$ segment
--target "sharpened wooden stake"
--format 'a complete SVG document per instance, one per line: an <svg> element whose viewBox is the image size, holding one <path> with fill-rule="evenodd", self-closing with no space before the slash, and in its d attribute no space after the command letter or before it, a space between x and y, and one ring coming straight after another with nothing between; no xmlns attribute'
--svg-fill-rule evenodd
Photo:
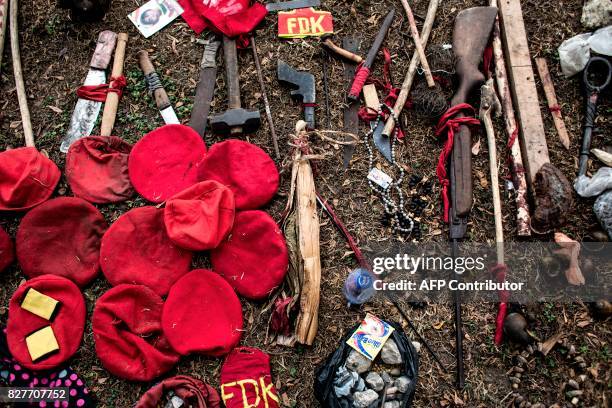
<svg viewBox="0 0 612 408"><path fill-rule="evenodd" d="M259 83L263 98L266 115L267 120L270 127L270 132L272 137L273 145L276 157L279 161L281 157L278 144L278 140L272 116L269 102L264 81L263 75L259 58L257 50L254 36L251 36L251 46Z"/></svg>
<svg viewBox="0 0 612 408"><path fill-rule="evenodd" d="M420 37L414 16L411 8L407 0L400 0L403 6L407 16L409 23L412 38L415 44L416 50L419 56L420 62L423 69L426 80L428 87L434 87L435 83L428 63L424 49L423 43Z"/></svg>
<svg viewBox="0 0 612 408"><path fill-rule="evenodd" d="M18 0L10 0L10 32L12 59L16 88L24 133L25 143L26 147L33 147L35 146L30 114L27 102L27 97L24 82L19 45L18 16Z"/></svg>
<svg viewBox="0 0 612 408"><path fill-rule="evenodd" d="M560 140L565 149L569 150L570 146L570 139L561 114L556 95L553 82L550 75L546 59L542 58L536 58L535 61L545 94L550 111Z"/></svg>
<svg viewBox="0 0 612 408"><path fill-rule="evenodd" d="M100 132L100 136L110 136L115 122L119 101L119 94L115 92L108 92L105 101ZM119 33L117 37L117 42L114 57L113 65L109 82L114 78L117 78L123 75L125 55L128 38L128 33Z"/></svg>

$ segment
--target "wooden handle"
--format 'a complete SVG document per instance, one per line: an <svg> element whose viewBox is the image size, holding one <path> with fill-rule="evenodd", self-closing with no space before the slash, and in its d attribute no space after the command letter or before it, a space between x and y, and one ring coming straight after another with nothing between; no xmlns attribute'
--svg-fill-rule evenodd
<svg viewBox="0 0 612 408"><path fill-rule="evenodd" d="M558 109L558 103L552 79L550 75L546 59L544 58L536 58L535 60L537 69L539 74L551 114L552 114L554 122L559 138L565 149L569 150L570 146L570 139L561 113Z"/></svg>
<svg viewBox="0 0 612 408"><path fill-rule="evenodd" d="M407 16L409 23L411 33L413 40L415 44L416 50L419 56L420 62L423 69L427 84L430 87L434 87L435 83L426 57L422 41L420 37L414 16L410 6L407 0L401 0L403 6Z"/></svg>
<svg viewBox="0 0 612 408"><path fill-rule="evenodd" d="M142 50L138 52L138 56L139 64L144 74L147 75L155 71L155 69L149 57L148 51Z"/></svg>
<svg viewBox="0 0 612 408"><path fill-rule="evenodd" d="M108 92L104 107L100 132L101 136L110 136L113 128L116 117L119 101L119 94L115 92ZM126 48L128 39L128 33L119 33L117 37L117 45L116 47L110 81L114 78L122 77L124 64Z"/></svg>
<svg viewBox="0 0 612 408"><path fill-rule="evenodd" d="M332 39L325 39L322 44L331 51L342 57L346 59L354 62L358 64L362 62L364 59L360 56L345 49L340 47L333 43Z"/></svg>
<svg viewBox="0 0 612 408"><path fill-rule="evenodd" d="M24 84L19 45L18 18L18 0L10 0L10 32L12 59L16 88L24 133L25 145L29 147L35 147L30 114L27 102L27 98Z"/></svg>
<svg viewBox="0 0 612 408"><path fill-rule="evenodd" d="M141 50L138 54L139 64L145 76L154 73L155 69L149 57L149 55L146 50ZM168 96L166 92L163 87L161 87L154 90L153 95L157 106L160 111L170 106L170 101Z"/></svg>
<svg viewBox="0 0 612 408"><path fill-rule="evenodd" d="M1 68L2 56L3 54L5 39L6 28L8 15L8 0L0 0L0 70Z"/></svg>

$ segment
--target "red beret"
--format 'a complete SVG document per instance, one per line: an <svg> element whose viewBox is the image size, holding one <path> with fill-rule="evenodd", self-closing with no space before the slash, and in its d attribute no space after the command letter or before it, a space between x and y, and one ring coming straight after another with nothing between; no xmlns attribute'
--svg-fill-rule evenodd
<svg viewBox="0 0 612 408"><path fill-rule="evenodd" d="M197 353L215 357L223 356L239 343L242 333L243 323L241 303L232 288L218 275L208 270L198 269L190 272L177 281L171 288L164 306L162 317L162 325L164 332L173 348L182 354Z"/></svg>
<svg viewBox="0 0 612 408"><path fill-rule="evenodd" d="M202 251L217 247L230 231L233 223L235 210L234 197L231 190L215 181L209 180L194 185L174 196L166 202L164 213L164 221L169 238L180 247L195 251Z"/></svg>
<svg viewBox="0 0 612 408"><path fill-rule="evenodd" d="M278 286L282 283L288 268L288 253L284 237L274 220L265 212L257 210L237 212L232 230L228 238L221 245L211 252L211 260L214 271L222 275L239 294L247 298L257 300L267 297Z"/></svg>
<svg viewBox="0 0 612 408"><path fill-rule="evenodd" d="M33 207L47 200L53 192L60 178L60 171L54 163L33 147L24 147L8 150L0 153L0 210L25 210Z"/></svg>
<svg viewBox="0 0 612 408"><path fill-rule="evenodd" d="M18 362L25 367L32 370L47 370L55 368L66 361L75 354L79 347L83 336L86 312L84 300L79 288L71 281L63 277L51 275L43 275L27 281L16 290L9 303L9 315L7 325L7 341L11 353ZM34 363L31 358L26 343L27 336L49 325L59 345L59 351ZM31 288L56 300L60 303L54 318L50 321L40 317L21 307L21 303L29 288Z"/></svg>
<svg viewBox="0 0 612 408"><path fill-rule="evenodd" d="M100 268L99 258L100 252L100 241L107 227L107 223L102 215L93 205L82 199L73 197L61 197L47 201L26 214L22 220L16 235L17 258L25 275L29 277L34 277L45 274L59 275L68 278L81 287L85 286L97 276Z"/></svg>
<svg viewBox="0 0 612 408"><path fill-rule="evenodd" d="M7 268L14 260L14 246L12 241L9 235L0 227L0 272Z"/></svg>
<svg viewBox="0 0 612 408"><path fill-rule="evenodd" d="M70 147L66 155L65 174L74 195L95 203L102 203L119 202L129 199L134 193L128 174L128 158L132 146L118 137L110 136L89 136L75 141Z"/></svg>
<svg viewBox="0 0 612 408"><path fill-rule="evenodd" d="M110 283L114 286L124 283L145 285L161 296L167 294L172 284L189 271L193 253L177 247L169 238L165 231L163 220L163 209L158 209L152 206L146 206L133 209L124 214L115 221L103 236L100 253L100 261L103 273Z"/></svg>
<svg viewBox="0 0 612 408"><path fill-rule="evenodd" d="M197 182L197 168L206 154L206 147L201 137L191 127L175 124L169 124L161 127L147 134L135 144L129 158L129 176L133 185L138 193L151 202L160 203Z"/></svg>
<svg viewBox="0 0 612 408"><path fill-rule="evenodd" d="M171 347L161 328L161 318L163 303L162 298L150 289L141 285L132 285L122 284L109 290L100 297L96 303L92 318L92 323L96 352L104 367L114 375L131 381L149 381L163 374L172 368L179 361L179 356Z"/></svg>
<svg viewBox="0 0 612 408"><path fill-rule="evenodd" d="M199 180L215 180L227 186L235 193L236 209L257 209L269 202L277 192L279 181L279 176L276 166L270 156L254 144L235 139L231 139L213 145L199 168Z"/></svg>

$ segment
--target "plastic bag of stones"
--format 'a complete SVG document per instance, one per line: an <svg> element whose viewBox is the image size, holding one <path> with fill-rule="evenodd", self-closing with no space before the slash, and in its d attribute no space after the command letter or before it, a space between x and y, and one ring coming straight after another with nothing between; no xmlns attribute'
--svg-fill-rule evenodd
<svg viewBox="0 0 612 408"><path fill-rule="evenodd" d="M373 362L366 358L349 346L346 342L359 325L352 327L341 340L339 348L329 356L323 364L317 369L314 384L314 392L317 399L324 408L380 408L384 393L384 408L403 408L411 406L417 382L418 372L418 354L411 341L406 335L400 325L394 322L388 322L395 329L376 358Z"/></svg>

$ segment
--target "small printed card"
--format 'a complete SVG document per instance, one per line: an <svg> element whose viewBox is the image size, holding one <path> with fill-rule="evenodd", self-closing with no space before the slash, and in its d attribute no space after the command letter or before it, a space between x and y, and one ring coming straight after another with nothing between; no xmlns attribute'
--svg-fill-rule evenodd
<svg viewBox="0 0 612 408"><path fill-rule="evenodd" d="M370 360L374 360L382 348L389 337L393 333L394 328L384 321L369 313L367 313L365 318L357 329L347 341L348 345Z"/></svg>
<svg viewBox="0 0 612 408"><path fill-rule="evenodd" d="M385 189L392 183L392 178L381 170L375 167L369 172L367 178L371 181L375 183L381 187L381 188Z"/></svg>
<svg viewBox="0 0 612 408"><path fill-rule="evenodd" d="M316 10L313 8L304 8L288 11L283 11L278 13L278 36L281 38L303 38L309 36L321 36L325 34L333 34L333 18L330 12Z"/></svg>
<svg viewBox="0 0 612 408"><path fill-rule="evenodd" d="M182 7L178 4L176 0L151 0L146 3L127 16L138 29L145 38L148 38L163 28L183 13Z"/></svg>

